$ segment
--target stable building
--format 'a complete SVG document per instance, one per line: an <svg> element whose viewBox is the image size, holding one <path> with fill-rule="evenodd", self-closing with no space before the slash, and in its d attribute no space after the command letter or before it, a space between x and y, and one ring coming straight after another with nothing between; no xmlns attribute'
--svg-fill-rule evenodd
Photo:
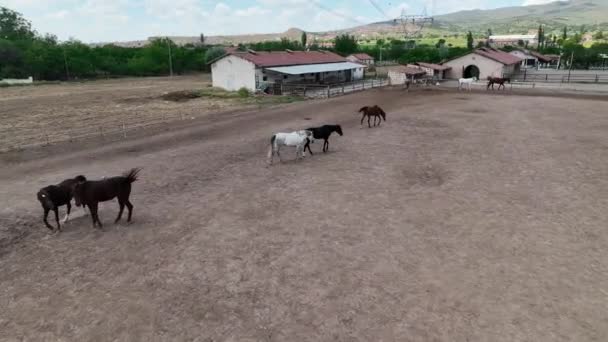
<svg viewBox="0 0 608 342"><path fill-rule="evenodd" d="M366 66L358 63L350 62L343 57L331 52L323 51L293 51L289 50L283 51L261 52L249 50L247 51L233 51L211 62L212 80L213 86L233 91L243 88L253 91L266 89L270 84L277 83L310 84L329 84L349 82L362 79Z"/></svg>
<svg viewBox="0 0 608 342"><path fill-rule="evenodd" d="M375 64L375 62L374 58L365 53L356 53L350 55L346 57L348 61L364 64L370 66Z"/></svg>
<svg viewBox="0 0 608 342"><path fill-rule="evenodd" d="M559 58L556 59L552 56L547 56L535 51L524 49L519 49L509 52L509 53L521 59L522 59L520 67L521 69L525 69L534 68L538 69L542 67L549 68L555 68L559 59Z"/></svg>
<svg viewBox="0 0 608 342"><path fill-rule="evenodd" d="M434 80L441 80L445 79L446 72L451 69L451 67L446 65L441 65L432 63L418 62L413 64L415 65L426 71L427 75L428 76L432 78Z"/></svg>
<svg viewBox="0 0 608 342"><path fill-rule="evenodd" d="M489 36L489 42L490 46L494 47L515 46L521 45L530 46L534 46L538 44L538 36L535 34L528 34L526 35L493 35Z"/></svg>
<svg viewBox="0 0 608 342"><path fill-rule="evenodd" d="M446 71L446 77L452 79L477 77L479 79L485 79L488 77L505 77L510 76L516 73L520 70L520 66L522 59L509 53L491 48L480 48L460 57L452 59L442 64L451 68Z"/></svg>

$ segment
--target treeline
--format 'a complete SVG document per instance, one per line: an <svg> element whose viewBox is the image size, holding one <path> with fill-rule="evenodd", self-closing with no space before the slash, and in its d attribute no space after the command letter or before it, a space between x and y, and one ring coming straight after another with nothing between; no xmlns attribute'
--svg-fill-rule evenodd
<svg viewBox="0 0 608 342"><path fill-rule="evenodd" d="M50 35L40 36L31 28L31 24L18 13L0 6L0 78L25 78L32 76L38 80L57 80L120 76L150 76L169 75L171 68L175 74L204 71L208 69L206 62L224 53L223 49L191 45L187 46L178 46L165 39L159 39L142 48L127 48L110 45L92 47L77 41L59 43L56 37Z"/></svg>

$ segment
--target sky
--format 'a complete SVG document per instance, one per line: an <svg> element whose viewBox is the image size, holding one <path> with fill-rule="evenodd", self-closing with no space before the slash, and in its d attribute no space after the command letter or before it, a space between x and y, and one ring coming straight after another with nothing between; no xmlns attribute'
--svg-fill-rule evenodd
<svg viewBox="0 0 608 342"><path fill-rule="evenodd" d="M405 9L407 14L422 14L425 8L428 15L436 15L471 9L488 9L508 6L531 5L547 3L552 0L413 0L409 1L359 0L227 0L220 1L203 0L0 0L0 5L22 13L39 33L52 33L61 40L76 39L86 42L103 42L141 40L151 36L197 36L202 33L208 36L233 34L282 32L293 26L310 32L345 28L396 17Z"/></svg>

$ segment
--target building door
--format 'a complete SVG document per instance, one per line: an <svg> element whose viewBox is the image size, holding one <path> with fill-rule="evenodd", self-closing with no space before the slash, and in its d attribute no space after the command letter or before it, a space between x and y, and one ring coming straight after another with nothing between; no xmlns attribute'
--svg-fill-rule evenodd
<svg viewBox="0 0 608 342"><path fill-rule="evenodd" d="M480 73L480 71L478 67L474 65L468 65L463 71L463 78L470 78L475 77L478 79L479 79Z"/></svg>
<svg viewBox="0 0 608 342"><path fill-rule="evenodd" d="M352 70L345 70L344 72L345 78L345 82L351 82L352 80Z"/></svg>

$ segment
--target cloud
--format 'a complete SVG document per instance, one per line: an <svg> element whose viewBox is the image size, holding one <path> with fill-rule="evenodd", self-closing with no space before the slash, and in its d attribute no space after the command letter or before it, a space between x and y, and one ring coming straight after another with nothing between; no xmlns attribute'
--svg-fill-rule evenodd
<svg viewBox="0 0 608 342"><path fill-rule="evenodd" d="M65 10L58 10L60 11L49 13L47 16L48 18L53 19L65 19L70 13L69 11Z"/></svg>

